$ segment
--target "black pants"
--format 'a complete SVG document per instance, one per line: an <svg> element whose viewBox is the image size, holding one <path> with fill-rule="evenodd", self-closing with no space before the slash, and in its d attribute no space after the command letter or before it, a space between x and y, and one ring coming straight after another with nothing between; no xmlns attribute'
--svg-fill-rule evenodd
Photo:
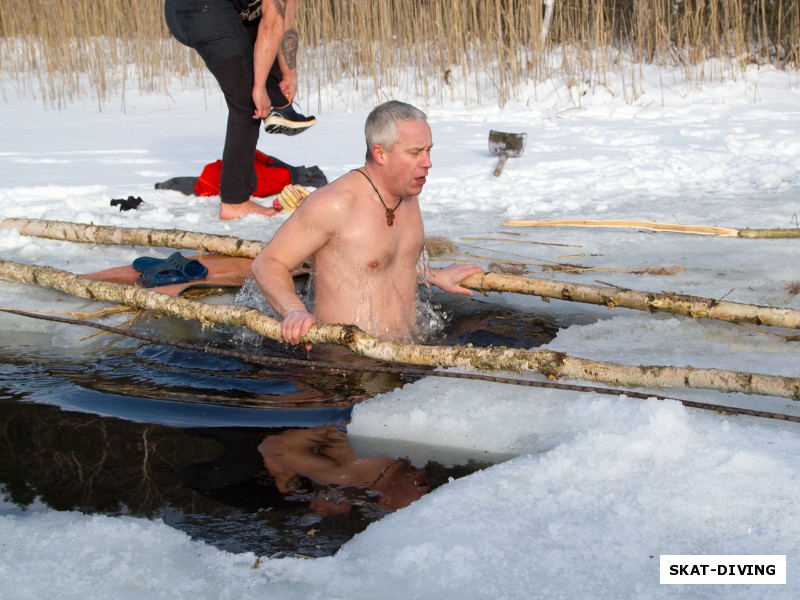
<svg viewBox="0 0 800 600"><path fill-rule="evenodd" d="M257 180L253 165L256 147L260 131L261 120L251 117L256 109L251 96L254 78L253 51L259 21L244 24L230 0L165 0L165 19L171 33L179 42L196 50L219 84L228 108L227 128L222 158L223 162L220 185L221 202L237 204L247 201L256 187ZM279 88L281 73L277 60L273 63L267 82L267 91L273 106L282 107L290 103Z"/></svg>

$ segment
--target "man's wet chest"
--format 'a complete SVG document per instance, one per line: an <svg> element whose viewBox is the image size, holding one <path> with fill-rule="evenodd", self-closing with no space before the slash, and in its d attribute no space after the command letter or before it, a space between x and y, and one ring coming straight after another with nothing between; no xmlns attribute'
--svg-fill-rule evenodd
<svg viewBox="0 0 800 600"><path fill-rule="evenodd" d="M374 272L391 271L396 269L415 268L419 260L423 247L424 235L421 227L388 226L384 223L382 227L376 227L372 224L362 227L357 225L344 232L338 237L335 250L338 255L349 257L348 266L366 272Z"/></svg>

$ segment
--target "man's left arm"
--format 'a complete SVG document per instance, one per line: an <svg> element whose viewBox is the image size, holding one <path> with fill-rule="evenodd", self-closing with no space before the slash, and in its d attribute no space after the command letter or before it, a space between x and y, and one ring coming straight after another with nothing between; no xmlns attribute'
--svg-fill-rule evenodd
<svg viewBox="0 0 800 600"><path fill-rule="evenodd" d="M284 31L277 57L282 76L279 86L282 92L290 102L296 97L298 83L297 66L297 54L299 46L299 34L296 28L296 0L286 0L284 14Z"/></svg>
<svg viewBox="0 0 800 600"><path fill-rule="evenodd" d="M484 269L475 265L452 264L447 267L439 269L430 269L430 274L425 281L434 285L446 292L472 296L474 291L459 285L462 281L471 275L478 273L483 273Z"/></svg>

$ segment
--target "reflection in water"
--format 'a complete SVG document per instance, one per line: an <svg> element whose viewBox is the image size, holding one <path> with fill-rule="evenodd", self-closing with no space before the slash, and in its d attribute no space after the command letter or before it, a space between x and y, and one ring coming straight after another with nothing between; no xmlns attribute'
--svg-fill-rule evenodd
<svg viewBox="0 0 800 600"><path fill-rule="evenodd" d="M233 552L251 551L264 557L278 553L327 556L377 518L453 478L476 470L485 465L473 464L449 469L430 462L422 469L410 469L403 460L361 458L352 451L343 432L334 424L298 429L212 428L172 428L60 410L54 407L17 402L0 391L0 494L0 515L42 505L60 510L160 519L196 538Z"/></svg>
<svg viewBox="0 0 800 600"><path fill-rule="evenodd" d="M56 509L160 519L196 538L230 551L272 555L276 553L327 555L388 511L399 509L448 481L486 466L475 462L447 468L431 460L421 469L413 468L396 449L392 458L358 456L343 430L354 403L401 386L410 380L398 374L255 365L249 362L111 336L97 338L74 353L74 345L63 350L51 347L51 336L31 333L3 341L0 353L0 512L21 512L42 505ZM446 305L440 343L534 347L553 339L556 325L493 305L458 298ZM210 328L166 318L139 318L134 326L141 332L259 355L330 360L330 349L314 348L310 354L242 331ZM346 352L349 361L364 360Z"/></svg>
<svg viewBox="0 0 800 600"><path fill-rule="evenodd" d="M279 434L266 436L258 448L266 468L274 478L277 489L284 495L308 499L315 512L323 515L348 513L356 506L374 504L388 510L401 509L431 490L425 470L412 467L407 459L369 458L357 456L343 431L334 425L325 425L314 428L286 430ZM336 487L336 495L328 494L331 487ZM321 485L326 490L320 494L316 488Z"/></svg>

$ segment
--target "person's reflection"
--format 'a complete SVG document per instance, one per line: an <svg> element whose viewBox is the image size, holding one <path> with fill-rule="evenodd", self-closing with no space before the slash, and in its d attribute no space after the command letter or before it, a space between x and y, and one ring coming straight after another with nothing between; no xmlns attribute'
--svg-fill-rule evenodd
<svg viewBox="0 0 800 600"><path fill-rule="evenodd" d="M408 461L404 459L358 457L348 441L347 436L333 424L306 429L293 429L265 437L258 448L266 468L274 478L277 489L284 495L303 494L309 491L310 482L325 486L334 486L342 488L361 488L378 497L375 502L387 510L394 510L408 505L431 490L425 470L412 467ZM353 509L350 503L337 501L322 494L315 494L307 497L316 513L326 515L346 513Z"/></svg>

